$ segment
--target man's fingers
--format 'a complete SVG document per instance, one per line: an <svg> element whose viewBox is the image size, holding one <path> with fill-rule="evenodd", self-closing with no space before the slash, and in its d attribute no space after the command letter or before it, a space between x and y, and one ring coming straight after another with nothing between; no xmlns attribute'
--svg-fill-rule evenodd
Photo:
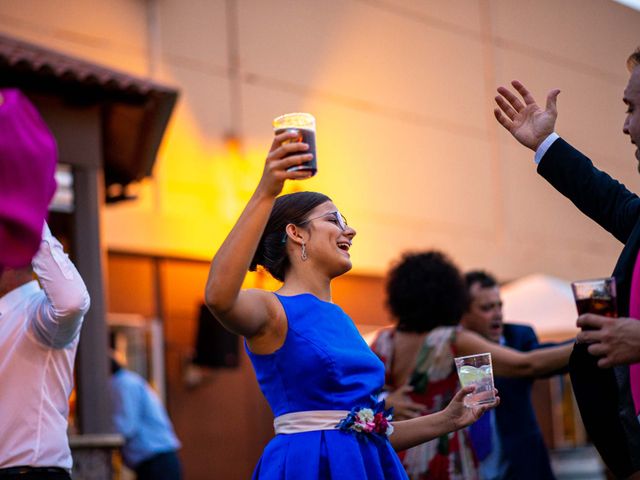
<svg viewBox="0 0 640 480"><path fill-rule="evenodd" d="M422 410L424 407L424 405L412 401L409 397L403 396L396 400L395 404L399 406L399 407L411 409L416 410Z"/></svg>
<svg viewBox="0 0 640 480"><path fill-rule="evenodd" d="M576 323L579 328L591 328L600 329L607 323L612 320L608 317L587 313L579 316Z"/></svg>
<svg viewBox="0 0 640 480"><path fill-rule="evenodd" d="M414 389L412 385L406 384L396 390L397 391L403 394L405 394L413 392Z"/></svg>
<svg viewBox="0 0 640 480"><path fill-rule="evenodd" d="M613 364L609 358L607 357L603 357L598 360L597 364L599 368L609 368L613 366Z"/></svg>
<svg viewBox="0 0 640 480"><path fill-rule="evenodd" d="M426 406L418 403L417 403L410 401L412 402L410 402L406 404L406 408L409 409L414 412L421 413L425 410Z"/></svg>
<svg viewBox="0 0 640 480"><path fill-rule="evenodd" d="M496 108L495 110L494 108L494 115L499 123L507 130L510 131L511 121L502 113L500 109Z"/></svg>
<svg viewBox="0 0 640 480"><path fill-rule="evenodd" d="M588 330L582 331L577 335L577 342L580 343L587 343L587 344L591 343L600 342L602 339L602 332L598 330Z"/></svg>
<svg viewBox="0 0 640 480"><path fill-rule="evenodd" d="M498 87L497 91L512 105L514 109L518 112L525 108L525 107L521 100L510 90L506 88L501 86L502 87Z"/></svg>
<svg viewBox="0 0 640 480"><path fill-rule="evenodd" d="M510 120L514 119L518 112L514 109L512 105L505 100L502 96L496 96L495 99L496 102L502 111Z"/></svg>
<svg viewBox="0 0 640 480"><path fill-rule="evenodd" d="M590 354L596 356L604 356L609 352L609 348L605 345L602 343L594 343L590 345L589 345L587 349L589 353Z"/></svg>
<svg viewBox="0 0 640 480"><path fill-rule="evenodd" d="M414 391L413 386L407 384L400 387L393 393L402 395L397 401L398 407L403 409L405 414L411 413L412 414L418 413L419 414L425 410L425 406L419 403L413 401L408 395Z"/></svg>
<svg viewBox="0 0 640 480"><path fill-rule="evenodd" d="M516 80L511 82L512 85L524 99L526 105L531 105L536 103L535 99L525 86L520 82Z"/></svg>
<svg viewBox="0 0 640 480"><path fill-rule="evenodd" d="M415 409L404 407L397 407L395 408L394 409L394 413L403 417L408 418L416 418L422 415L423 411L422 409Z"/></svg>
<svg viewBox="0 0 640 480"><path fill-rule="evenodd" d="M547 111L554 114L557 114L557 98L561 90L557 89L553 89L555 90L550 91L548 95L547 94L546 109Z"/></svg>

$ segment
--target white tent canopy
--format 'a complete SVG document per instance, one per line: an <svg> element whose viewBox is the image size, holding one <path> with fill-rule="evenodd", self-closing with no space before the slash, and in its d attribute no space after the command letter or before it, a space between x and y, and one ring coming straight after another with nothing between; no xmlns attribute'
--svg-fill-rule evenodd
<svg viewBox="0 0 640 480"><path fill-rule="evenodd" d="M504 316L505 322L528 324L534 328L539 336L546 337L553 337L557 335L575 335L578 330L575 324L578 316L571 288L570 282L557 278L541 274L533 274L508 283L501 287L501 293L504 304Z"/></svg>

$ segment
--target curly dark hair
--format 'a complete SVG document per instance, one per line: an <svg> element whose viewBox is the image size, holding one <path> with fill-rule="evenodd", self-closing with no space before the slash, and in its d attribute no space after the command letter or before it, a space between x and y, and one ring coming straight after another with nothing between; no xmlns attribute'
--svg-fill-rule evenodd
<svg viewBox="0 0 640 480"><path fill-rule="evenodd" d="M275 278L280 281L284 281L285 274L290 265L289 259L286 252L286 226L291 223L297 225L301 224L315 207L331 200L328 196L315 192L297 192L280 196L276 200L263 234L261 238L255 254L250 265L250 271L255 271L258 266L262 266Z"/></svg>
<svg viewBox="0 0 640 480"><path fill-rule="evenodd" d="M399 331L424 333L440 326L457 325L468 306L468 293L463 277L456 265L442 252L432 250L418 253L409 252L404 254L389 272L386 283L387 305L397 321L397 327Z"/></svg>

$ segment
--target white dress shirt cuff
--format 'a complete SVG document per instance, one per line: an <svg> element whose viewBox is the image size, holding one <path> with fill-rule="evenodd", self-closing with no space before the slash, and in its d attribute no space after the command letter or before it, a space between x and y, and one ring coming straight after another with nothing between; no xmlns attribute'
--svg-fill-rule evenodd
<svg viewBox="0 0 640 480"><path fill-rule="evenodd" d="M539 164L542 158L550 147L559 137L559 136L556 132L552 132L540 145L536 151L534 158L536 165Z"/></svg>

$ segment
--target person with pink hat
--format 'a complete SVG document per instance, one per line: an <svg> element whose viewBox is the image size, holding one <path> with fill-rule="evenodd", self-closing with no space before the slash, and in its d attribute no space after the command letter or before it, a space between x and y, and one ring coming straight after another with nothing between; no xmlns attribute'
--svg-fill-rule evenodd
<svg viewBox="0 0 640 480"><path fill-rule="evenodd" d="M56 184L54 177L57 160L57 151L56 142L45 123L29 100L18 89L0 89L0 267L23 267L29 264L39 245L43 224L45 220L49 203L55 191Z"/></svg>
<svg viewBox="0 0 640 480"><path fill-rule="evenodd" d="M55 140L43 120L28 99L18 89L0 89L0 386L0 479L35 479L70 480L72 460L67 438L68 399L73 386L73 368L82 321L90 303L89 295L80 274L64 252L61 243L52 236L45 221L48 206L55 189L54 175L57 153Z"/></svg>

